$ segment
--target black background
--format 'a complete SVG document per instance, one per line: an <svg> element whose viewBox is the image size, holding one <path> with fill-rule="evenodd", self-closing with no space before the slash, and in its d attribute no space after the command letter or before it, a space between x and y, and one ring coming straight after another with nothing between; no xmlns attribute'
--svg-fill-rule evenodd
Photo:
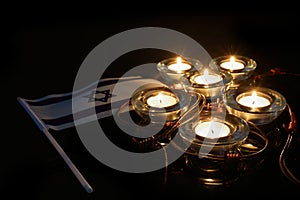
<svg viewBox="0 0 300 200"><path fill-rule="evenodd" d="M163 173L159 171L147 174L129 174L116 171L95 161L86 153L79 140L75 130L66 130L54 135L96 191L89 195L84 190L47 139L37 128L33 122L17 102L17 96L31 99L38 98L49 94L71 92L77 71L82 62L91 50L104 40L120 32L133 28L152 26L169 28L184 33L199 42L212 57L226 55L231 53L245 55L255 60L258 64L257 73L262 73L276 67L293 74L272 79L264 85L283 93L298 118L300 112L299 101L299 76L294 75L300 73L299 64L300 45L299 32L299 13L296 6L287 2L278 4L273 3L265 4L253 1L233 2L210 2L205 1L193 2L148 2L123 3L111 2L104 4L49 4L15 4L3 6L1 30L2 34L1 49L2 47L1 85L2 126L1 137L0 194L9 198L52 199L99 199L104 198L117 199L172 198L204 198L214 199L222 197L235 199L269 197L289 197L300 196L299 189L285 178L281 173L278 166L278 153L270 157L270 163L254 175L241 180L238 184L220 191L207 191L192 183L192 178L183 175L171 176L165 189L162 186ZM115 62L115 66L123 65L118 70L113 69L106 72L107 76L121 75L125 69L147 61L159 61L163 58L161 53L141 51L132 53ZM110 119L103 119L105 124Z"/></svg>

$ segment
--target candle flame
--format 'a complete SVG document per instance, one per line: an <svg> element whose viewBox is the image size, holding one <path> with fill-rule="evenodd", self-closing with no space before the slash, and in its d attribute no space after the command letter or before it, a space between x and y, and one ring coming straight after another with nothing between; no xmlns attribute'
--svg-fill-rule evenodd
<svg viewBox="0 0 300 200"><path fill-rule="evenodd" d="M230 58L230 68L233 69L233 66L235 62L235 58L236 57L232 56Z"/></svg>
<svg viewBox="0 0 300 200"><path fill-rule="evenodd" d="M163 96L160 92L157 96L159 103L162 103L163 97Z"/></svg>
<svg viewBox="0 0 300 200"><path fill-rule="evenodd" d="M207 84L208 82L207 78L208 74L208 70L206 68L204 71L204 80Z"/></svg>
<svg viewBox="0 0 300 200"><path fill-rule="evenodd" d="M205 68L204 73L205 76L208 75L208 70L206 69Z"/></svg>
<svg viewBox="0 0 300 200"><path fill-rule="evenodd" d="M256 91L253 91L252 94L251 99L252 97L252 105L256 104L255 103L255 100L257 96Z"/></svg>
<svg viewBox="0 0 300 200"><path fill-rule="evenodd" d="M232 56L230 58L230 63L234 64L233 63L235 62L235 58L236 57Z"/></svg>
<svg viewBox="0 0 300 200"><path fill-rule="evenodd" d="M182 58L181 57L177 57L176 62L177 60L177 64L181 64L182 62Z"/></svg>

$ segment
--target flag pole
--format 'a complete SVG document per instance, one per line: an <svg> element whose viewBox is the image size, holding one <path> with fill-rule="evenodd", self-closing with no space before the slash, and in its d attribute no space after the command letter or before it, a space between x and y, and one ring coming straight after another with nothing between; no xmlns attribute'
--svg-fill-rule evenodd
<svg viewBox="0 0 300 200"><path fill-rule="evenodd" d="M19 103L20 103L30 116L36 124L41 131L45 134L48 139L60 155L71 170L75 176L84 188L88 193L92 193L93 191L92 187L89 184L83 176L61 147L57 142L53 136L52 136L48 130L48 128L39 118L32 110L28 104L22 98L18 97L17 99Z"/></svg>

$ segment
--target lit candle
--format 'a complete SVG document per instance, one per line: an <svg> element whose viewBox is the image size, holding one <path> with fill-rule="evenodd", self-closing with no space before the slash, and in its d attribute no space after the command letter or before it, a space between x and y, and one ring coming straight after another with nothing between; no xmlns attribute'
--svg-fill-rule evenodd
<svg viewBox="0 0 300 200"><path fill-rule="evenodd" d="M243 95L241 98L237 97L237 101L240 105L253 109L258 109L266 107L270 105L271 103L269 99L261 95L262 96L257 95L256 91L253 91L251 95Z"/></svg>
<svg viewBox="0 0 300 200"><path fill-rule="evenodd" d="M177 62L169 65L168 64L168 69L172 71L174 71L178 73L182 73L183 72L188 71L193 67L190 64L182 62L182 58L181 57L177 57L176 61Z"/></svg>
<svg viewBox="0 0 300 200"><path fill-rule="evenodd" d="M174 96L166 95L168 94L159 93L159 94L152 96L150 96L147 100L147 104L152 107L160 108L171 107L169 106L174 106L178 101Z"/></svg>
<svg viewBox="0 0 300 200"><path fill-rule="evenodd" d="M230 128L225 124L220 122L214 121L209 121L205 122L201 122L195 127L195 131L196 135L203 137L209 138L213 139L228 136L230 133Z"/></svg>
<svg viewBox="0 0 300 200"><path fill-rule="evenodd" d="M208 74L208 70L206 70L208 69L204 70L204 74L203 75L199 75L194 78L194 80L197 84L202 85L214 84L219 82L222 81L222 77L219 75Z"/></svg>
<svg viewBox="0 0 300 200"><path fill-rule="evenodd" d="M243 63L236 61L234 56L231 56L230 59L230 61L227 61L220 64L220 67L224 69L232 71L237 70L241 70L245 68L243 67L245 67Z"/></svg>

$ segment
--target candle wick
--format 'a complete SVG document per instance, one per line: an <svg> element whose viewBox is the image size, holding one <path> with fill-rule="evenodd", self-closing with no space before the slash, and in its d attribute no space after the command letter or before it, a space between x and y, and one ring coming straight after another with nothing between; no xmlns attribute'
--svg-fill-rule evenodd
<svg viewBox="0 0 300 200"><path fill-rule="evenodd" d="M255 100L253 100L252 103L253 106L255 104Z"/></svg>
<svg viewBox="0 0 300 200"><path fill-rule="evenodd" d="M212 134L214 134L214 130L211 130Z"/></svg>

